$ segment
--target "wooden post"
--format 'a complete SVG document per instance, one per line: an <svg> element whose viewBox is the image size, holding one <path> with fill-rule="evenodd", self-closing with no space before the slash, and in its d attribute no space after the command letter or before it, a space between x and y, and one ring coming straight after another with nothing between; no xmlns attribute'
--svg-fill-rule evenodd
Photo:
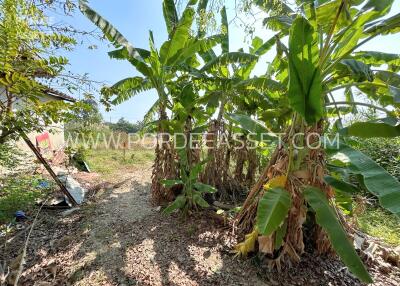
<svg viewBox="0 0 400 286"><path fill-rule="evenodd" d="M126 161L126 156L127 142L123 142L123 147L122 145L123 151L123 159L125 163Z"/></svg>
<svg viewBox="0 0 400 286"><path fill-rule="evenodd" d="M24 132L21 129L19 132L23 139L36 156L38 159L43 165L54 180L58 186L59 186L61 191L65 194L73 206L77 206L78 205L76 201L67 189L54 172L43 156L41 155L39 151Z"/></svg>

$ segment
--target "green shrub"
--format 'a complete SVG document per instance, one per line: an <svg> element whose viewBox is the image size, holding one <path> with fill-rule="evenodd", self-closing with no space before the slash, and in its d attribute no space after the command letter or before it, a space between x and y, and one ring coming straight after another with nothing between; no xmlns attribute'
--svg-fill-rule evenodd
<svg viewBox="0 0 400 286"><path fill-rule="evenodd" d="M6 142L8 143L0 144L0 167L4 167L8 169L9 169L13 168L17 166L19 162L19 157L23 154L17 148L10 143Z"/></svg>
<svg viewBox="0 0 400 286"><path fill-rule="evenodd" d="M53 186L38 176L20 176L18 177L8 177L0 180L0 223L5 223L12 220L15 212L18 210L26 210L34 205L37 200L45 197Z"/></svg>

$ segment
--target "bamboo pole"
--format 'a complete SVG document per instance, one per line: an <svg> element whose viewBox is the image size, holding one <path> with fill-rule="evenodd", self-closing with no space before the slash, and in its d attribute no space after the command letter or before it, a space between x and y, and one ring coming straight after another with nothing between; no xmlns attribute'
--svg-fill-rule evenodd
<svg viewBox="0 0 400 286"><path fill-rule="evenodd" d="M77 206L78 205L76 201L67 189L54 172L43 156L41 155L39 151L24 132L21 129L19 132L23 139L36 156L40 162L41 162L48 172L53 179L60 188L60 189L67 197L73 206Z"/></svg>

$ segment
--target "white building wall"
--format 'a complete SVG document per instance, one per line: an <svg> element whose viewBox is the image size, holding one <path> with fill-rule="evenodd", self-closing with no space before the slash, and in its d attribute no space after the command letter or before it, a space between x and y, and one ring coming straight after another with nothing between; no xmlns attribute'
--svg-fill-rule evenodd
<svg viewBox="0 0 400 286"><path fill-rule="evenodd" d="M49 133L50 140L53 150L59 150L65 146L64 131L64 124L60 123L56 124L55 123L50 126L46 127L44 131ZM29 147L26 144L22 139L15 144L22 150L25 151L30 151ZM40 98L40 102L47 102L57 100L61 100L51 96L46 95ZM36 137L42 133L31 132L28 136L32 142L36 145ZM6 98L4 94L4 88L0 86L0 99L3 103ZM16 102L13 107L16 109L21 108L22 102Z"/></svg>

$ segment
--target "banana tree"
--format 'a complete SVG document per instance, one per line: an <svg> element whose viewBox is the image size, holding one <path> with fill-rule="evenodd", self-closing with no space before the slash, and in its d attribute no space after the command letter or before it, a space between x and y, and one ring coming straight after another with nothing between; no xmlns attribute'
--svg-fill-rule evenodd
<svg viewBox="0 0 400 286"><path fill-rule="evenodd" d="M167 180L161 181L164 185L175 189L177 194L176 199L163 212L169 213L177 209L181 209L185 215L199 207L209 207L209 204L203 199L203 195L215 193L217 191L214 187L199 182L199 178L207 159L202 161L200 156L201 142L201 136L193 132L197 128L192 126L194 124L202 126L207 120L209 115L200 103L199 98L199 92L189 76L181 75L175 89L170 90L174 101L170 123L171 133L175 134L174 142L179 161L180 178L176 180Z"/></svg>
<svg viewBox="0 0 400 286"><path fill-rule="evenodd" d="M378 36L400 32L400 14L385 19L394 1L358 1L336 0L332 1L301 1L301 7L295 11L284 4L281 9L282 14L275 14L265 20L268 27L279 29L283 35L288 34L288 46L277 40L277 49L282 52L269 67L269 75L287 86L285 97L288 101L292 114L280 145L276 149L269 164L250 193L237 219L239 227L245 233L250 232L244 241L235 248L241 255L255 250L258 239L258 251L264 254L271 264L279 268L287 261L299 262L304 249L304 233L319 253L336 252L355 275L364 282L372 282L371 278L347 238L347 227L334 204L335 199L333 189L335 180L327 179L327 153L332 156L333 162L352 171L360 177L366 188L377 196L384 207L396 214L400 212L400 183L391 177L373 162L345 144L340 144L338 148L329 143L326 150L317 147L318 142L326 130L332 107L339 117L343 105L357 106L366 104L347 95L345 101L337 101L334 95L356 88L378 105L378 109L387 106L395 107L392 113L385 108L389 116L394 117L399 106L398 89L398 56L376 52L360 52L362 45ZM397 118L363 123L341 130L342 135L374 136L374 130L379 129L378 136L396 136L398 129ZM371 65L387 64L386 70L372 70ZM256 0L262 9L270 11L269 3Z"/></svg>
<svg viewBox="0 0 400 286"><path fill-rule="evenodd" d="M174 197L173 191L162 186L161 181L167 179L175 179L178 175L178 169L175 165L174 151L170 143L170 137L166 135L169 131L167 110L171 110L172 104L170 90L174 87L178 74L198 65L196 58L198 52L206 52L221 41L222 35L216 35L208 37L192 37L191 30L196 14L195 7L197 1L190 1L180 17L179 17L173 0L163 0L163 7L164 18L168 32L168 40L163 43L159 50L155 46L152 32L150 32L149 43L149 50L134 47L115 27L87 5L87 1L79 0L80 9L95 25L99 27L107 38L118 49L110 52L109 56L116 59L129 61L142 76L128 77L102 90L103 102L110 105L118 104L141 92L152 89L156 90L158 98L153 107L149 110L148 115L158 112L157 130L161 144L157 140L156 155L152 178L152 195L155 202L171 201ZM201 1L199 7L203 7L205 1ZM144 116L149 119L152 116Z"/></svg>
<svg viewBox="0 0 400 286"><path fill-rule="evenodd" d="M221 45L221 54L217 55L213 50L200 54L205 65L192 76L201 84L205 92L202 100L210 114L216 116L210 116L208 135L208 156L210 157L202 177L203 182L210 184L218 188L218 195L231 199L244 191L243 181L251 182L254 177L254 171L257 166L255 156L252 152L242 148L235 152L236 148L229 148L232 144L232 126L225 123L225 115L229 112L240 109L250 113L258 104L265 107L266 98L260 96L257 91L248 86L255 83L249 80L252 71L259 57L268 51L273 44L274 39L270 42L262 43L261 39L254 40L249 52L245 53L242 49L234 52L230 52L230 38L228 21L225 7L221 8L221 29L224 35ZM243 173L244 163L250 157L248 171L245 178ZM234 174L230 171L232 157L236 157Z"/></svg>

